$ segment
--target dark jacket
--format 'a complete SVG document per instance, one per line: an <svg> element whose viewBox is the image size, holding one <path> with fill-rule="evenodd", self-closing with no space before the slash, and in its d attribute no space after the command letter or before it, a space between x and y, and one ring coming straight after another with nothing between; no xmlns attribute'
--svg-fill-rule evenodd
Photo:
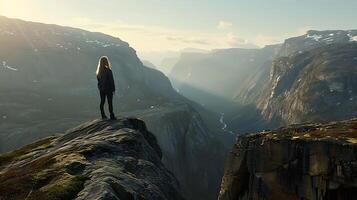
<svg viewBox="0 0 357 200"><path fill-rule="evenodd" d="M112 71L108 68L104 68L104 69L103 73L99 76L97 76L98 84L98 89L103 92L107 93L111 93L115 91L115 85Z"/></svg>

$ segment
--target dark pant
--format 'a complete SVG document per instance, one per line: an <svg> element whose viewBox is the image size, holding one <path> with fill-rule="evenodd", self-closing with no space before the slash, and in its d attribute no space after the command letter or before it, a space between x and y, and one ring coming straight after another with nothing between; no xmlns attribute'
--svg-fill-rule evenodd
<svg viewBox="0 0 357 200"><path fill-rule="evenodd" d="M100 91L101 102L100 103L100 108L102 117L106 116L105 115L104 106L106 98L107 98L108 102L109 110L111 116L114 116L113 109L113 94L112 92L108 92Z"/></svg>

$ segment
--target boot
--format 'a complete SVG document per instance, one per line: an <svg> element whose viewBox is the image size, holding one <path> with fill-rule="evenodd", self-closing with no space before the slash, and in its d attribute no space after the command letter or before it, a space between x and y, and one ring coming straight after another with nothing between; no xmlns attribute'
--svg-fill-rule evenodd
<svg viewBox="0 0 357 200"><path fill-rule="evenodd" d="M103 120L106 119L108 119L104 112L102 112L101 115Z"/></svg>
<svg viewBox="0 0 357 200"><path fill-rule="evenodd" d="M110 119L113 120L117 120L117 119L114 114L115 113L111 113L110 115Z"/></svg>

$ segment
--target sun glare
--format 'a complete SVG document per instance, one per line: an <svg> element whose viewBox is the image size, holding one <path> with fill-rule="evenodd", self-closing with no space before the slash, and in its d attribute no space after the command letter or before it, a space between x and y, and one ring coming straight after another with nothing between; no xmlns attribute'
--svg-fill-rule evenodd
<svg viewBox="0 0 357 200"><path fill-rule="evenodd" d="M32 9L34 8L33 4L35 3L29 1L23 0L0 0L0 15L13 18L30 19L28 20L36 18L36 12Z"/></svg>

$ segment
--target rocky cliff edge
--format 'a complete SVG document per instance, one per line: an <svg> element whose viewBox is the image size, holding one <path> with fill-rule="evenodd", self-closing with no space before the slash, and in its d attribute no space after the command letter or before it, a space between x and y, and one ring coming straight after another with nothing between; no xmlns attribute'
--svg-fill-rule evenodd
<svg viewBox="0 0 357 200"><path fill-rule="evenodd" d="M76 199L80 200L89 199L123 199L127 200L134 199L182 199L176 178L165 168L161 162L162 153L155 137L147 130L144 122L137 119L123 119L114 121L95 120L81 125L60 136L51 137L41 140L17 150L0 156L0 200L23 199Z"/></svg>

